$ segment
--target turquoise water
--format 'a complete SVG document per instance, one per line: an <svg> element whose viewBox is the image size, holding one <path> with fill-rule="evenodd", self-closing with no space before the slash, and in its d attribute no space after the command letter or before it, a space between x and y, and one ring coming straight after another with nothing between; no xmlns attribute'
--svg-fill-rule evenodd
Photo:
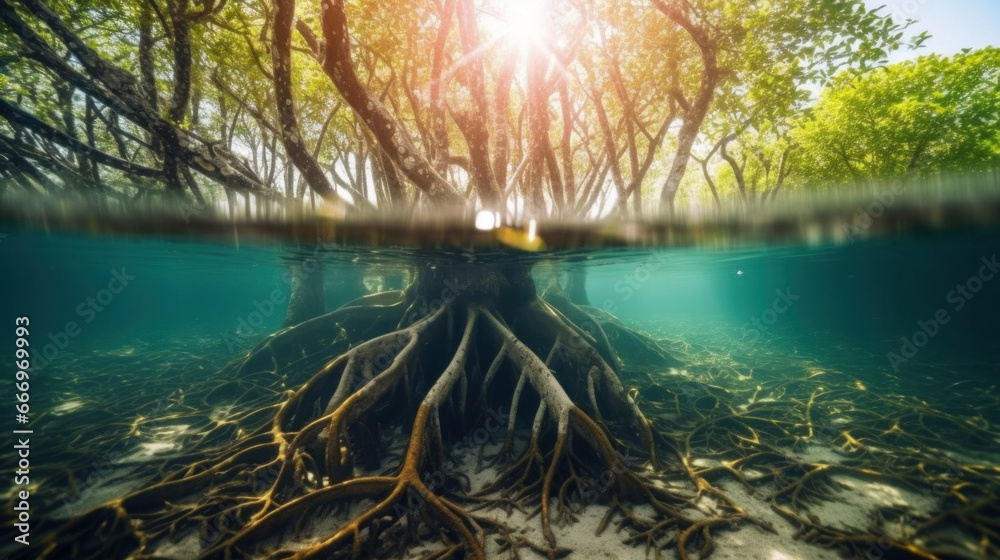
<svg viewBox="0 0 1000 560"><path fill-rule="evenodd" d="M464 259L533 261L536 283L541 289L555 270L585 269L589 302L628 322L676 337L711 341L712 333L738 334L750 343L812 354L832 361L862 352L873 357L867 375L906 374L937 365L954 364L958 375L990 379L1000 357L1000 281L974 279L993 274L984 263L1000 252L1000 234L977 233L876 240L836 246L786 246L725 251L689 249L580 251L542 255L511 252L468 254ZM159 347L185 337L203 337L206 345L229 345L235 355L281 327L290 290L288 262L296 257L316 255L315 248L271 248L141 239L128 240L22 233L7 237L0 245L5 297L0 303L0 317L30 316L34 345L42 347L43 359L59 370L62 356L139 345ZM399 289L403 277L415 268L449 257L435 252L346 248L322 254L329 310L383 285ZM928 324L940 308L950 317L911 359L892 370L887 353L896 352L921 329L918 320ZM128 279L120 294L100 294L123 273ZM254 312L267 311L275 289L281 300L251 326L247 321ZM64 338L67 321L79 324L79 334Z"/></svg>
<svg viewBox="0 0 1000 560"><path fill-rule="evenodd" d="M614 314L624 323L659 340L685 365L622 381L638 388L642 404L655 424L682 434L700 428L671 413L675 395L687 395L675 382L682 375L686 384L704 382L716 408L738 409L745 393L817 375L840 376L820 390L858 385L858 399L890 395L899 403L898 418L907 418L909 403L921 403L985 430L956 447L988 464L997 459L995 425L1000 424L1000 338L1000 270L996 270L1000 232L970 232L885 238L838 245L792 245L721 250L684 249L575 251L554 253L466 252L459 257L465 262L531 262L539 289L570 271L584 270L589 304ZM198 407L183 397L282 327L290 291L289 262L317 256L323 270L328 311L377 289L399 288L416 270L449 262L456 255L432 251L347 248L317 252L316 248L180 241L137 237L125 239L15 231L0 240L0 268L3 272L0 319L10 327L0 352L7 379L14 379L14 321L20 316L30 318L31 537L33 541L63 525L65 519L157 478L143 467L183 451L189 440L170 436L170 415ZM992 552L975 544L977 517L944 520L961 537L927 547L942 557L992 557ZM831 402L829 448L843 450L852 418L839 419ZM10 505L4 511L4 535L11 531L14 497L9 475L0 486ZM997 470L975 483L995 498ZM795 396L790 388L788 407L801 406L810 392ZM872 446L912 447L915 443L888 439ZM9 445L4 445L4 468L17 463ZM14 392L8 391L7 427L14 414ZM776 557L812 557L810 552L789 550ZM643 558L642 547L629 550L628 557ZM142 465L138 470L118 468L123 464Z"/></svg>

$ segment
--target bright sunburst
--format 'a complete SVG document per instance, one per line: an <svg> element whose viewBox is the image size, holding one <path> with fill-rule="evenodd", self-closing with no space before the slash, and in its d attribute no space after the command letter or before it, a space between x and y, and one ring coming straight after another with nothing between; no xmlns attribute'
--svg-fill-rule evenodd
<svg viewBox="0 0 1000 560"><path fill-rule="evenodd" d="M549 32L545 10L545 2L540 0L508 0L493 2L490 11L493 21L486 25L495 28L495 33L499 39L508 41L521 48L525 48L542 45L545 37Z"/></svg>

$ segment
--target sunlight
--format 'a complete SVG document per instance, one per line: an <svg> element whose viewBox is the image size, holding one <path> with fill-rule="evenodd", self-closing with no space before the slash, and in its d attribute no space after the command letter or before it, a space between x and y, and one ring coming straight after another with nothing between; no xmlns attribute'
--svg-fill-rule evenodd
<svg viewBox="0 0 1000 560"><path fill-rule="evenodd" d="M548 31L546 23L545 4L537 0L509 0L497 6L499 22L499 35L508 40L521 49L529 47L542 45L544 37Z"/></svg>

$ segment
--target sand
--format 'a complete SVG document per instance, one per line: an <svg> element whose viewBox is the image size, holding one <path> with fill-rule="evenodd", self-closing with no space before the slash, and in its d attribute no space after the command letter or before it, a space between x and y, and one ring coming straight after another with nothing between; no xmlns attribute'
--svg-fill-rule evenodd
<svg viewBox="0 0 1000 560"><path fill-rule="evenodd" d="M723 560L835 560L841 558L839 552L794 539L796 528L771 509L769 499L777 489L769 484L762 484L751 492L736 481L723 480L716 486L758 520L772 526L776 532L770 534L751 522L713 531L715 546L712 558ZM926 517L936 509L936 498L906 488L864 480L844 475L834 475L839 486L828 499L810 507L810 512L826 525L863 530L870 525L874 510L890 507L916 517ZM165 455L180 452L178 442L189 427L182 425L162 425L145 431L140 442L77 499L55 512L58 517L81 513L105 501L126 494L146 481L135 476L138 465L150 460L161 460ZM647 559L645 545L631 546L622 543L628 535L613 523L599 536L596 529L607 510L605 505L593 504L578 511L576 523L552 526L559 546L573 549L567 558L602 558ZM303 547L335 532L344 522L374 503L368 500L334 512L320 512L312 525L299 535L277 535L263 546L275 546L280 538L284 547L295 548ZM518 535L540 544L544 542L539 517L530 518L515 509L510 515L499 509L487 509L477 512L516 528ZM161 542L155 552L158 557L183 559L196 557L203 538L193 531L174 542ZM816 443L787 452L801 460L816 464L836 464L846 459L839 448ZM473 492L496 478L496 470L488 467L475 474L476 452L455 455L459 472L469 473ZM953 541L956 555L974 558L974 549L958 528L946 534ZM425 545L412 548L405 558L414 560L440 546L433 538ZM908 534L907 523L890 523L884 526L889 535L897 538ZM507 558L509 553L501 553L495 537L487 539L487 558ZM405 438L397 433L397 443L389 454L402 453ZM523 547L520 556L525 559L545 558ZM649 506L635 507L636 514L653 516ZM704 498L697 506L708 509L715 505L711 498ZM712 466L712 460L695 459L697 466ZM498 449L494 443L485 450L487 456ZM667 549L663 557L675 558L675 552ZM702 513L691 509L691 517L700 517ZM692 546L692 559L698 556Z"/></svg>
<svg viewBox="0 0 1000 560"><path fill-rule="evenodd" d="M738 482L721 482L718 487L756 519L772 526L777 533L770 533L751 523L743 523L733 528L725 528L714 532L715 549L710 558L724 560L837 560L843 557L838 552L795 539L796 528L771 509L768 499L775 490L764 485L751 493ZM845 486L826 501L811 510L822 520L840 526L867 527L873 511L881 507L894 507L906 509L922 515L934 510L934 500L911 491L885 484L869 482L839 475L836 480ZM642 559L654 557L651 552L648 557L644 545L634 546L622 544L627 535L612 523L600 536L595 531L607 510L605 505L593 504L579 512L575 523L563 525L552 523L558 546L573 549L566 558L589 559L594 558ZM509 515L501 509L487 509L479 512L518 529L518 535L540 544L544 542L539 517L528 519L525 514L515 510ZM292 547L303 546L333 532L350 516L358 513L369 503L354 504L347 512L337 515L329 515L315 523ZM844 458L837 450L817 445L811 445L798 452L799 456L818 462L834 462ZM483 487L496 477L494 468L486 468L470 477L473 491ZM424 546L415 547L404 557L408 560L415 560L440 546L432 539ZM474 472L476 460L475 453L467 453L459 457L459 471L469 473ZM509 553L501 553L495 538L487 540L487 558L507 558ZM523 547L520 552L523 559L542 559L546 557ZM652 516L652 509L641 505L634 510L639 515ZM705 498L699 506L709 508L715 504L711 498ZM665 559L675 557L675 552L668 550L664 553ZM692 510L688 514L698 518L702 513ZM494 446L486 450L487 456L498 448ZM692 547L690 556L697 558L696 551ZM166 555L168 549L158 551Z"/></svg>

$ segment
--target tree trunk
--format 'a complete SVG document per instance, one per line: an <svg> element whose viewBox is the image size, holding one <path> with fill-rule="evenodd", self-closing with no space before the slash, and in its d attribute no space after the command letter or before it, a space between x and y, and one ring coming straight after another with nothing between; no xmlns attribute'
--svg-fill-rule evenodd
<svg viewBox="0 0 1000 560"><path fill-rule="evenodd" d="M698 521L677 516L673 505L685 496L653 480L636 459L623 456L631 450L650 465L658 466L654 430L637 405L637 388L627 389L621 379L623 356L639 356L643 370L665 371L669 363L648 360L666 354L651 340L619 324L609 314L576 306L558 291L539 297L529 266L522 261L488 262L441 259L428 266L424 261L407 289L367 295L323 315L317 300L323 277L315 259L292 262L293 293L288 308L304 309L315 318L294 323L272 335L219 374L223 382L192 386L189 401L211 404L233 401L246 408L226 422L215 421L189 449L195 464L116 501L73 518L44 538L29 557L51 560L70 557L76 549L75 530L109 527L88 557L96 560L155 541L153 531L176 519L176 504L190 504L205 512L214 534L200 543L199 559L260 556L259 545L283 547L281 530L317 518L317 508L358 504L361 510L328 537L300 549L301 557L346 557L387 558L419 545L438 534L446 556L486 560L486 536L503 538L507 533L502 523L488 522L471 509L485 502L466 493L467 474L450 471L463 443L481 437L483 424L504 443L490 460L497 473L477 494L500 500L518 494L519 508L538 509L543 541L525 544L551 558L565 556L552 528L570 508L585 507L591 500L566 488L597 472L615 473L601 491L610 497L646 503L661 519L690 533L703 530ZM229 507L246 512L240 523L218 523ZM692 489L709 487L692 473ZM395 552L376 549L391 538ZM168 460L175 466L184 460L172 455ZM399 443L404 453L388 452ZM619 346L608 344L612 332Z"/></svg>
<svg viewBox="0 0 1000 560"><path fill-rule="evenodd" d="M465 205L465 198L444 178L435 171L431 163L417 151L407 132L392 116L386 107L367 87L360 79L355 70L344 0L322 0L321 5L323 35L326 41L326 51L322 68L360 120L366 125L381 146L407 178L425 194L438 204Z"/></svg>
<svg viewBox="0 0 1000 560"><path fill-rule="evenodd" d="M676 3L667 4L661 0L654 0L652 5L687 32L700 50L703 66L699 89L694 100L685 109L682 126L678 135L678 144L670 170L661 191L661 206L668 212L673 212L676 194L685 173L687 164L691 155L691 150L714 97L715 91L719 81L719 73L715 43L703 27L690 18L689 5Z"/></svg>
<svg viewBox="0 0 1000 560"><path fill-rule="evenodd" d="M311 189L325 199L340 202L341 200L321 167L305 144L299 125L292 90L291 38L295 13L295 0L275 0L272 52L272 63L276 108L281 129L279 134L287 156L300 172Z"/></svg>
<svg viewBox="0 0 1000 560"><path fill-rule="evenodd" d="M294 261L290 264L290 279L291 293L284 323L285 327L299 324L326 313L326 299L324 277L321 263L311 258Z"/></svg>
<svg viewBox="0 0 1000 560"><path fill-rule="evenodd" d="M737 189L744 203L749 206L750 202L747 191L744 173L743 169L746 164L742 165L728 153L727 148L729 143L737 138L735 134L729 134L724 138L720 144L720 156L727 162L734 174Z"/></svg>
<svg viewBox="0 0 1000 560"><path fill-rule="evenodd" d="M582 267L573 267L568 270L566 285L564 289L567 296L574 304L581 305L591 305L587 294L586 287L587 270Z"/></svg>

